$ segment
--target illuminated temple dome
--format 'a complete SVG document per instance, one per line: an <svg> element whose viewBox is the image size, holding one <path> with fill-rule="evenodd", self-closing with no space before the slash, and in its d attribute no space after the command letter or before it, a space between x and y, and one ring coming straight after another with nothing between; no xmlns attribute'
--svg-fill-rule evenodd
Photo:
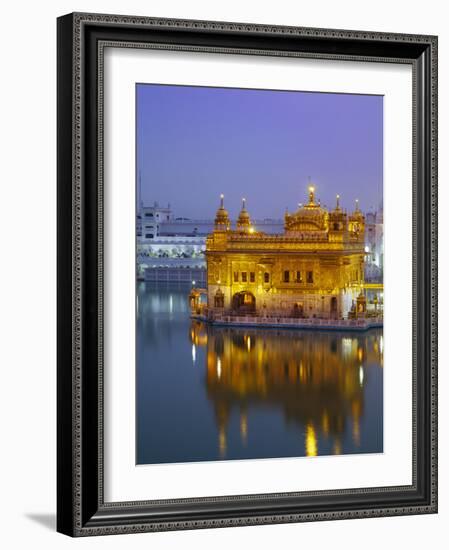
<svg viewBox="0 0 449 550"><path fill-rule="evenodd" d="M224 196L225 195L221 194L220 199L220 206L217 210L215 220L215 230L222 231L228 231L230 228L230 221L229 216L227 211L224 207Z"/></svg>
<svg viewBox="0 0 449 550"><path fill-rule="evenodd" d="M237 225L237 231L242 232L249 232L251 228L251 221L250 216L247 210L246 209L246 200L244 197L242 200L242 208L240 212L238 217L236 227Z"/></svg>
<svg viewBox="0 0 449 550"><path fill-rule="evenodd" d="M321 207L319 203L315 202L315 190L313 186L309 186L309 202L301 207L295 212L292 214L286 213L285 218L285 228L286 232L322 231L326 231L328 228L328 211Z"/></svg>

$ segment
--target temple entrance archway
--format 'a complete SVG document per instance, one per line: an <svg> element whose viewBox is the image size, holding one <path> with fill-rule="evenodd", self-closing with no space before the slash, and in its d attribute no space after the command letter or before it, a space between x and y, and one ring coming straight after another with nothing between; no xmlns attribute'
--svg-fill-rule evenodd
<svg viewBox="0 0 449 550"><path fill-rule="evenodd" d="M215 294L214 299L214 307L217 308L224 308L224 293L220 290L222 289L218 289Z"/></svg>
<svg viewBox="0 0 449 550"><path fill-rule="evenodd" d="M247 291L242 291L235 294L232 299L232 307L233 311L244 314L250 313L254 313L256 309L256 298L251 292Z"/></svg>
<svg viewBox="0 0 449 550"><path fill-rule="evenodd" d="M302 302L298 302L294 304L293 309L293 317L296 318L303 318L304 316L304 307Z"/></svg>
<svg viewBox="0 0 449 550"><path fill-rule="evenodd" d="M337 319L338 315L338 308L337 299L335 296L331 298L330 305L330 318L333 319Z"/></svg>

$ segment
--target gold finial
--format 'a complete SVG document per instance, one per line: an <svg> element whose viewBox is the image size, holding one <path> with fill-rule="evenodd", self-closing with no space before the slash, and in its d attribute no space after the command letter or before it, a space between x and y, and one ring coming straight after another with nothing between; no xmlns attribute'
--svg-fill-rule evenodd
<svg viewBox="0 0 449 550"><path fill-rule="evenodd" d="M310 204L314 204L315 192L315 187L312 185L310 185L308 189L309 191L309 202Z"/></svg>
<svg viewBox="0 0 449 550"><path fill-rule="evenodd" d="M359 210L359 199L356 199L355 202L355 211L358 212Z"/></svg>
<svg viewBox="0 0 449 550"><path fill-rule="evenodd" d="M242 210L245 210L246 206L246 199L244 198L242 198Z"/></svg>
<svg viewBox="0 0 449 550"><path fill-rule="evenodd" d="M336 209L339 209L340 207L340 196L338 193L336 196Z"/></svg>
<svg viewBox="0 0 449 550"><path fill-rule="evenodd" d="M223 208L224 208L224 194L221 194L220 197L220 207Z"/></svg>

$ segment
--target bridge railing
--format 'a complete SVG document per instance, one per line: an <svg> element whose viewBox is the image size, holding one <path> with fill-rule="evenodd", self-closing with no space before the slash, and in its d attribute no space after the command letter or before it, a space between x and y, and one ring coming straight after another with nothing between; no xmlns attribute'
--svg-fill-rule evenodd
<svg viewBox="0 0 449 550"><path fill-rule="evenodd" d="M300 318L277 316L248 315L246 316L219 314L210 311L207 316L211 320L217 322L222 322L228 324L269 325L269 324L286 326L315 327L340 327L344 328L353 327L365 327L382 323L382 316L366 318L352 319L336 319L314 318Z"/></svg>

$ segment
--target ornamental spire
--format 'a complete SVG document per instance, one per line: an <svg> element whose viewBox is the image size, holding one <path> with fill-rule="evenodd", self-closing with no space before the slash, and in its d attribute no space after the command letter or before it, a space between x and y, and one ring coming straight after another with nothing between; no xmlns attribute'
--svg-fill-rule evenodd
<svg viewBox="0 0 449 550"><path fill-rule="evenodd" d="M239 216L237 220L237 230L240 231L251 232L251 223L250 216L247 210L246 209L246 199L242 197L242 208L239 214Z"/></svg>
<svg viewBox="0 0 449 550"><path fill-rule="evenodd" d="M225 231L229 230L230 226L230 222L228 213L224 207L224 196L222 193L220 196L220 206L217 211L215 219L215 231Z"/></svg>
<svg viewBox="0 0 449 550"><path fill-rule="evenodd" d="M309 203L310 205L314 205L315 201L315 188L313 185L309 185L308 189L309 193Z"/></svg>

